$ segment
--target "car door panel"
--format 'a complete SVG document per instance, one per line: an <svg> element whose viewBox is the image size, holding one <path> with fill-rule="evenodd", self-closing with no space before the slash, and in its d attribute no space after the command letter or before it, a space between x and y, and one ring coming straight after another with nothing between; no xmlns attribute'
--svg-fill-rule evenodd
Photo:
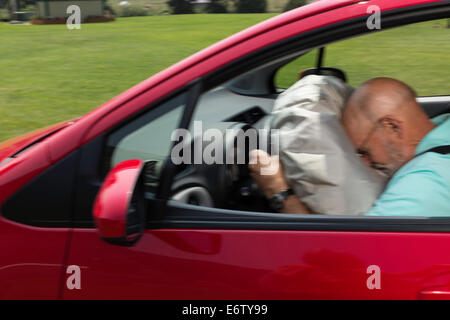
<svg viewBox="0 0 450 320"><path fill-rule="evenodd" d="M135 247L120 247L108 244L99 239L96 230L81 229L74 232L69 264L80 265L82 272L82 290L70 290L64 288L64 299L270 299L416 299L430 294L428 288L450 289L450 256L441 253L449 249L450 235L433 233L296 231L218 230L172 229L148 230ZM379 278L380 288L370 288L371 277L370 266L378 266L380 270Z"/></svg>

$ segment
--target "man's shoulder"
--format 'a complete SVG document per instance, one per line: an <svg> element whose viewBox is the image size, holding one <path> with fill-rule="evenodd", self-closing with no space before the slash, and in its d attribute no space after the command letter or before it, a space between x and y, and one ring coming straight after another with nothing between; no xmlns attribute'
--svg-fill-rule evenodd
<svg viewBox="0 0 450 320"><path fill-rule="evenodd" d="M422 154L411 160L399 169L397 173L392 177L391 182L393 185L399 179L415 177L416 176L422 178L428 175L433 176L437 175L442 178L450 175L449 164L450 166L450 154L441 154L434 152L427 152Z"/></svg>
<svg viewBox="0 0 450 320"><path fill-rule="evenodd" d="M403 166L393 177L387 186L385 191L376 202L374 206L366 215L394 216L450 216L450 169L450 155L444 155L432 152L428 152L413 159Z"/></svg>

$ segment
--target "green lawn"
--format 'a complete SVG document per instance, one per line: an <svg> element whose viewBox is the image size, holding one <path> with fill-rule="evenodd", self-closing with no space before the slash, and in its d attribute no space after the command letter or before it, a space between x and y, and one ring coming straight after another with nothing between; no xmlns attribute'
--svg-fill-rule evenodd
<svg viewBox="0 0 450 320"><path fill-rule="evenodd" d="M52 25L11 26L0 22L0 68L1 72L0 93L0 141L42 126L82 115L134 85L197 51L245 28L268 18L274 14L248 15L198 15L160 16L124 18L109 23L83 24L81 30L68 30L65 25Z"/></svg>
<svg viewBox="0 0 450 320"><path fill-rule="evenodd" d="M81 30L67 30L64 25L46 26L13 26L0 23L0 71L0 141L43 126L82 115L125 90L161 70L203 48L240 30L270 17L275 14L223 15L199 15L161 16L123 18L111 23L95 24L83 24ZM330 46L326 64L337 66L347 71L352 84L356 85L371 77L385 75L397 77L410 83L422 94L444 94L449 92L448 57L450 50L450 29L444 28L444 22L439 22L439 26L434 23L426 23L370 35ZM286 67L276 79L281 86L287 86L293 82L297 71L313 65L315 56L307 55Z"/></svg>

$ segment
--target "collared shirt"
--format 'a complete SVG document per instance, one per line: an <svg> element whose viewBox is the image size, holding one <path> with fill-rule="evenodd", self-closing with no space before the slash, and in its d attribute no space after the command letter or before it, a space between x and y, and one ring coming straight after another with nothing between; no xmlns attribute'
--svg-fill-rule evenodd
<svg viewBox="0 0 450 320"><path fill-rule="evenodd" d="M416 148L415 154L420 156L414 158L399 169L389 182L385 191L366 214L368 216L425 216L429 217L450 216L450 154L441 154L433 152L427 152L423 154L419 154L432 148L446 145L450 145L450 114L445 114L431 119L437 126L424 137Z"/></svg>

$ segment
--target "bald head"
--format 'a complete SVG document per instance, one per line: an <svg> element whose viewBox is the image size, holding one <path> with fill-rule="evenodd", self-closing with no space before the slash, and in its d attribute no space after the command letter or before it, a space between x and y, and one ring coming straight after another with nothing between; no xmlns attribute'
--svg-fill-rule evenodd
<svg viewBox="0 0 450 320"><path fill-rule="evenodd" d="M389 78L374 78L364 83L354 91L348 101L343 113L342 120L345 129L356 148L363 148L369 154L368 150L373 149L371 153L374 159L379 158L381 164L390 164L398 166L403 164L414 156L415 149L420 141L434 126L416 99L416 94L413 89L401 81ZM377 162L371 158L370 163Z"/></svg>
<svg viewBox="0 0 450 320"><path fill-rule="evenodd" d="M387 114L400 113L405 112L405 107L410 112L419 112L424 113L420 106L416 101L416 94L414 90L406 84L398 80L390 78L374 78L364 83L358 88L354 92L347 103L346 109L344 112L344 122L348 118L352 119L354 115L358 117L364 116L369 121L377 119Z"/></svg>

